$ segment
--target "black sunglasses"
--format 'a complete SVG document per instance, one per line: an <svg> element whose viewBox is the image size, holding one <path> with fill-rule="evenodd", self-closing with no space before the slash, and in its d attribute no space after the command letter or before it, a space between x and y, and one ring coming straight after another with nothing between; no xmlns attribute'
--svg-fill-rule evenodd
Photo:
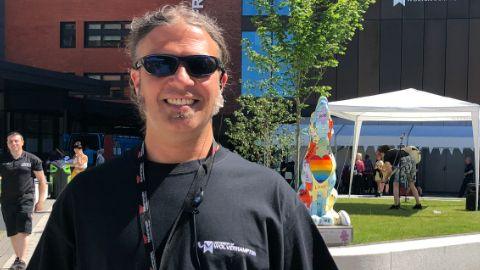
<svg viewBox="0 0 480 270"><path fill-rule="evenodd" d="M193 77L202 77L210 75L218 69L221 69L223 75L224 69L220 60L214 56L204 55L192 55L183 57L161 54L157 54L153 55L147 55L138 60L134 65L134 69L139 69L143 66L148 73L157 77L161 77L173 75L177 70L181 62L186 69L188 74Z"/></svg>

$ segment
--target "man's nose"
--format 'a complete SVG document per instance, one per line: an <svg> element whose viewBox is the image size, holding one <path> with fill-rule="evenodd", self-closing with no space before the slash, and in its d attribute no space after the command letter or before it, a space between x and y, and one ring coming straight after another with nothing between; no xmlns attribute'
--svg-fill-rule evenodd
<svg viewBox="0 0 480 270"><path fill-rule="evenodd" d="M176 84L178 84L184 86L190 86L194 85L194 82L192 78L188 73L186 68L182 65L184 64L180 64L177 69L174 75L173 74L174 78L173 83Z"/></svg>

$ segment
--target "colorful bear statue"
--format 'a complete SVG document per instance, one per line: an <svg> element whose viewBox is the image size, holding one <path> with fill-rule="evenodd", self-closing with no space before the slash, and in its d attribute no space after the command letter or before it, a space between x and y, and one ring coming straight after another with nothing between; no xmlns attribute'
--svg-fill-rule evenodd
<svg viewBox="0 0 480 270"><path fill-rule="evenodd" d="M301 178L302 182L298 194L300 199L309 210L316 225L350 225L350 219L347 213L343 210L338 213L332 208L338 196L338 194L334 187L336 182L336 161L331 149L330 143L333 133L333 123L329 111L327 98L321 97L318 101L315 111L311 115L308 134L310 139L306 154L303 160Z"/></svg>

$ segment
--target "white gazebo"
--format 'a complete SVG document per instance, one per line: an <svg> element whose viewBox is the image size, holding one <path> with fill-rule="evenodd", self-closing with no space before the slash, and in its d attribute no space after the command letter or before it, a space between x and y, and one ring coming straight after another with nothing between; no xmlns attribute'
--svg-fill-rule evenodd
<svg viewBox="0 0 480 270"><path fill-rule="evenodd" d="M475 160L476 210L478 210L479 182L479 171L477 167L480 161L479 152L479 129L480 105L468 102L413 89L407 89L398 91L375 95L333 102L328 103L331 115L353 121L354 123L353 147L351 161L353 165L355 161L355 153L357 152L360 133L363 122L370 121L391 121L398 122L405 121L409 122L426 121L430 122L437 121L471 121L473 132L473 140ZM349 194L351 194L351 189L353 176L354 166L351 165Z"/></svg>

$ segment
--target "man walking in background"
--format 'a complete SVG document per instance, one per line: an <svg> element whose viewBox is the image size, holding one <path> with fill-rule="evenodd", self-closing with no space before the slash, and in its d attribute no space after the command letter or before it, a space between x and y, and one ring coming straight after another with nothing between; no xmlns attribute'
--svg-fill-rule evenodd
<svg viewBox="0 0 480 270"><path fill-rule="evenodd" d="M3 154L0 158L1 192L1 209L7 232L7 235L10 239L14 250L17 257L10 269L19 270L26 268L25 259L27 244L27 238L32 230L32 215L33 211L42 211L47 188L46 178L43 172L42 161L36 156L23 150L24 140L22 135L17 132L12 132L7 135L7 141L8 153ZM35 195L35 187L32 172L39 181L39 196L37 204L34 207Z"/></svg>

